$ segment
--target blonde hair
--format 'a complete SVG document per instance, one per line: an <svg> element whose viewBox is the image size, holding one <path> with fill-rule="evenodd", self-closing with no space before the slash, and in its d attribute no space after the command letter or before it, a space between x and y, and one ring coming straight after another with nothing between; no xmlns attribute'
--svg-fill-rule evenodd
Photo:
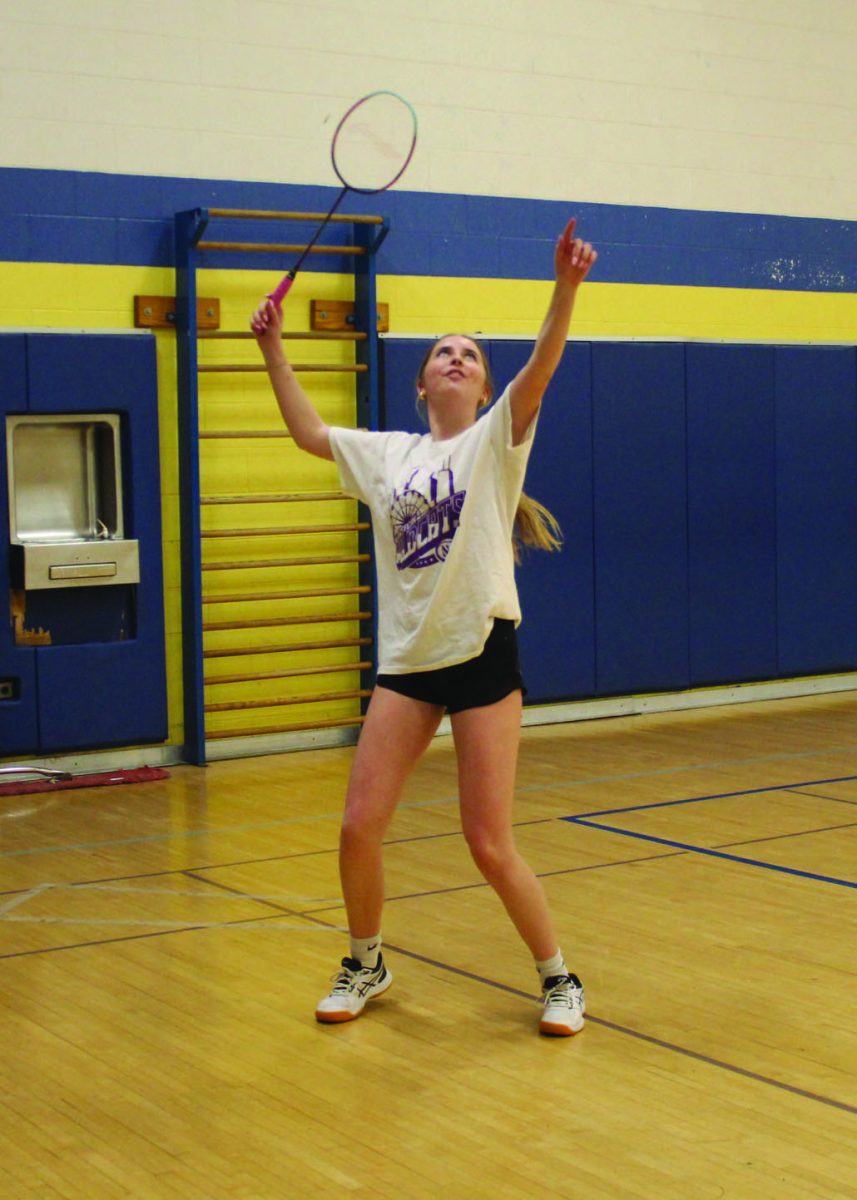
<svg viewBox="0 0 857 1200"><path fill-rule="evenodd" d="M562 530L554 515L544 505L522 491L514 519L512 540L515 563L521 562L521 546L550 551L560 550L562 543ZM423 420L427 419L425 396L422 379L424 370L436 346L449 336L462 336L471 341L478 351L486 375L486 398L479 405L477 411L489 405L494 395L494 384L490 366L481 343L469 335L445 334L433 342L426 351L418 370L416 379L417 395L417 410Z"/></svg>
<svg viewBox="0 0 857 1200"><path fill-rule="evenodd" d="M532 497L522 491L517 507L513 529L513 551L516 564L521 561L521 547L525 546L551 552L559 550L562 544L562 529L551 511Z"/></svg>

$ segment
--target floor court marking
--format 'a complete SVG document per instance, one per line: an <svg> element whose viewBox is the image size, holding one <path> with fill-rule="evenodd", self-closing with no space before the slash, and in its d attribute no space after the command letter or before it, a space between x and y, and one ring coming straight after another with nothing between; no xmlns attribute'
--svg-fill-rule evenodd
<svg viewBox="0 0 857 1200"><path fill-rule="evenodd" d="M562 819L586 827L600 830L684 851L769 870L780 873L852 889L857 888L857 882L754 859L692 844L627 830L597 822L586 820L579 820L567 817Z"/></svg>
<svg viewBox="0 0 857 1200"><path fill-rule="evenodd" d="M845 829L854 828L857 822L848 822L841 824L827 826L781 834L741 840L733 842L717 844L712 849L720 850L740 846L772 841L784 840L801 837L811 836L815 834Z"/></svg>
<svg viewBox="0 0 857 1200"><path fill-rule="evenodd" d="M258 922L274 919L273 915L251 918L245 923L232 921L218 922L203 922L195 921L192 925L182 921L155 919L91 918L82 917L78 918L55 916L35 916L23 914L17 914L5 919L10 923L74 926L87 926L162 929L169 932L194 932L202 930L240 928L244 931L264 932L271 931L329 932L348 933L347 927L309 928L302 924L263 926ZM104 944L98 941L84 944L93 945ZM67 947L48 947L49 951ZM105 939L109 941L124 939Z"/></svg>
<svg viewBox="0 0 857 1200"><path fill-rule="evenodd" d="M619 815L701 802L778 792L797 792L800 788L854 781L857 776L850 775L841 777L803 781L788 784L692 797L683 799L628 806L569 816L560 819L572 824L596 829L679 850L743 864L784 874L857 890L857 882L840 878L727 853L720 849L710 848L609 825L592 818Z"/></svg>
<svg viewBox="0 0 857 1200"><path fill-rule="evenodd" d="M15 894L12 899L0 906L0 918L9 920L8 913L15 908L27 902L32 898L43 893L54 885L50 883L44 882L24 891Z"/></svg>
<svg viewBox="0 0 857 1200"><path fill-rule="evenodd" d="M94 882L53 884L47 885L56 891L102 891L114 894L179 896L194 899L224 899L222 890L202 891L190 891L166 888L113 886L108 882ZM263 894L241 893L241 898L254 901L298 902L303 903L326 903L339 897L315 897L294 893L275 894L271 895ZM191 869L182 869L181 874L194 878L190 873ZM200 880L214 887L218 886L207 880Z"/></svg>
<svg viewBox="0 0 857 1200"><path fill-rule="evenodd" d="M231 922L206 922L152 918L87 917L46 915L39 916L17 913L13 916L10 912L49 890L53 893L72 892L105 892L111 895L152 896L165 896L201 900L234 901L263 903L270 901L323 905L333 907L341 905L340 897L314 897L298 894L260 895L226 890L211 881L202 879L213 890L205 891L192 891L166 888L115 886L99 883L46 883L20 893L0 908L0 924L8 923L58 924L69 925L140 926L177 929L226 928Z"/></svg>
<svg viewBox="0 0 857 1200"><path fill-rule="evenodd" d="M254 917L240 918L218 924L207 925L202 923L186 924L179 928L157 929L143 933L135 933L53 946L40 947L0 954L0 961L44 955L73 950L102 948L116 944L173 936L179 934L200 932L210 928L242 931L244 926L256 925L264 921L278 921L282 918L291 917L304 921L303 915L286 910ZM305 932L337 932L344 935L348 932L347 928L318 922L319 929L307 929L304 924L294 926L294 931ZM147 926L151 927L150 922L143 922Z"/></svg>
<svg viewBox="0 0 857 1200"><path fill-rule="evenodd" d="M857 806L857 801L853 800L849 800L841 797L830 796L819 793L805 791L799 788L793 789L795 794L807 796L813 798L818 798L826 801L849 805L853 806Z"/></svg>
<svg viewBox="0 0 857 1200"><path fill-rule="evenodd" d="M793 791L800 788L852 781L857 780L857 776L851 775L841 777L794 782L722 793L711 794L623 807L604 809L561 818L570 821L580 821L594 817L613 816L628 812L635 812L658 808L670 807L719 799L734 798L777 791Z"/></svg>
<svg viewBox="0 0 857 1200"><path fill-rule="evenodd" d="M302 913L298 910L284 907L279 901L302 899L298 896L257 896L242 892L238 889L194 874L190 869L178 873L206 884L214 890L207 892L179 892L168 889L128 888L104 888L96 884L74 884L56 885L60 889L81 891L102 890L117 892L167 894L209 899L247 901L271 908L273 912L261 917L253 917L217 922L183 921L130 918L84 918L18 915L6 917L4 910L0 910L0 918L10 923L20 923L145 928L156 932L101 939L61 946L46 947L0 955L0 959L22 957L40 953L50 953L68 949L76 949L150 937L212 929L231 929L255 925L260 932L269 927L258 928L262 921L277 920L281 917L292 917L303 923L283 927L288 931L308 932ZM323 932L328 930L347 934L347 927L332 926L325 922L316 922L311 925L312 931ZM16 903L20 904L54 885L44 884L18 896ZM329 903L329 909L342 908L341 900ZM304 901L315 902L313 898L303 897Z"/></svg>
<svg viewBox="0 0 857 1200"><path fill-rule="evenodd" d="M121 929L159 929L174 930L183 934L201 929L232 929L236 923L231 920L195 920L191 926L184 920L163 920L153 917L149 920L127 917L29 917L24 912L12 917L6 917L9 924L36 925L98 925L117 926ZM303 933L323 934L323 929L307 930L305 925L271 925L271 929L298 929ZM253 929L264 929L269 927L257 923L274 919L276 914L272 913L265 917L252 917ZM335 929L331 924L331 932L338 934L347 934L348 930L342 925Z"/></svg>

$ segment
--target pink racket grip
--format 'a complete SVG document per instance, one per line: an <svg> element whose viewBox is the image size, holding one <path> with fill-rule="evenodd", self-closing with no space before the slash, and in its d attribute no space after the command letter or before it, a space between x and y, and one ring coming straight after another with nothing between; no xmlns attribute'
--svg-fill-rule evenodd
<svg viewBox="0 0 857 1200"><path fill-rule="evenodd" d="M275 290L267 296L276 307L280 307L284 298L289 291L294 281L294 277L290 275L286 275Z"/></svg>

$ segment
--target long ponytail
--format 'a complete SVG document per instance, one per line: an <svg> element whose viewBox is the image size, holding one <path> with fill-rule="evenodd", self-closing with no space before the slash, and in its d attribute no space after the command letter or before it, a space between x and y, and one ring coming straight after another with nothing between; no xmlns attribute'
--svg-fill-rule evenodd
<svg viewBox="0 0 857 1200"><path fill-rule="evenodd" d="M524 546L552 552L560 549L562 544L562 530L554 515L544 505L522 491L517 508L513 529L513 550L516 563L521 561L521 547Z"/></svg>

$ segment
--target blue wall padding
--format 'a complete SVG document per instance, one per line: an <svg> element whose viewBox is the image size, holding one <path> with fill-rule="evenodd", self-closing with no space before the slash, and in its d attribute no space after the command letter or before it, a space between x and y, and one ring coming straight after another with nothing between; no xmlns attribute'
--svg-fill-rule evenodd
<svg viewBox="0 0 857 1200"><path fill-rule="evenodd" d="M30 749L38 745L38 701L35 648L15 645L13 621L9 611L10 581L8 542L10 525L8 491L6 485L6 413L22 413L27 411L27 382L26 337L22 334L0 337L0 378L4 382L0 404L0 602L5 609L0 627L0 680L10 681L14 690L14 698L5 700L0 697L0 754L16 752L19 747Z"/></svg>
<svg viewBox="0 0 857 1200"><path fill-rule="evenodd" d="M10 342L26 343L26 376L19 395L13 399L7 389L0 410L39 413L117 413L121 415L125 536L140 540L140 584L132 586L39 590L27 607L44 627L56 632L54 644L31 649L37 682L37 738L31 728L17 730L14 739L1 747L7 753L56 751L160 741L168 735L167 713L158 420L155 339L149 335L52 333L0 338L0 349ZM8 517L1 532L4 570L8 561ZM5 480L0 490L7 504Z"/></svg>
<svg viewBox="0 0 857 1200"><path fill-rule="evenodd" d="M68 750L73 748L119 746L166 738L165 714L153 705L153 690L148 673L141 671L141 653L139 641L39 648L40 738L42 750Z"/></svg>
<svg viewBox="0 0 857 1200"><path fill-rule="evenodd" d="M777 643L774 406L774 348L767 346L690 345L686 347L688 471L688 519L691 677L694 684L773 677L778 674Z"/></svg>
<svg viewBox="0 0 857 1200"><path fill-rule="evenodd" d="M688 602L684 347L677 344L596 344L592 345L596 650L598 694L680 689L689 685Z"/></svg>
<svg viewBox="0 0 857 1200"><path fill-rule="evenodd" d="M418 415L415 405L416 397L416 376L428 344L425 340L397 339L389 340L382 341L380 361L380 428L423 433L427 432L427 425Z"/></svg>
<svg viewBox="0 0 857 1200"><path fill-rule="evenodd" d="M530 703L588 696L635 693L857 669L857 353L855 349L671 343L573 343L545 397L525 489L555 512L566 534L561 555L527 554L518 576L524 619L519 638ZM413 381L425 345L417 340L384 341L385 427L417 429ZM496 339L486 343L499 388L513 376L530 352L532 342Z"/></svg>
<svg viewBox="0 0 857 1200"><path fill-rule="evenodd" d="M776 350L779 665L782 675L841 670L857 666L857 352L851 348L782 348Z"/></svg>

